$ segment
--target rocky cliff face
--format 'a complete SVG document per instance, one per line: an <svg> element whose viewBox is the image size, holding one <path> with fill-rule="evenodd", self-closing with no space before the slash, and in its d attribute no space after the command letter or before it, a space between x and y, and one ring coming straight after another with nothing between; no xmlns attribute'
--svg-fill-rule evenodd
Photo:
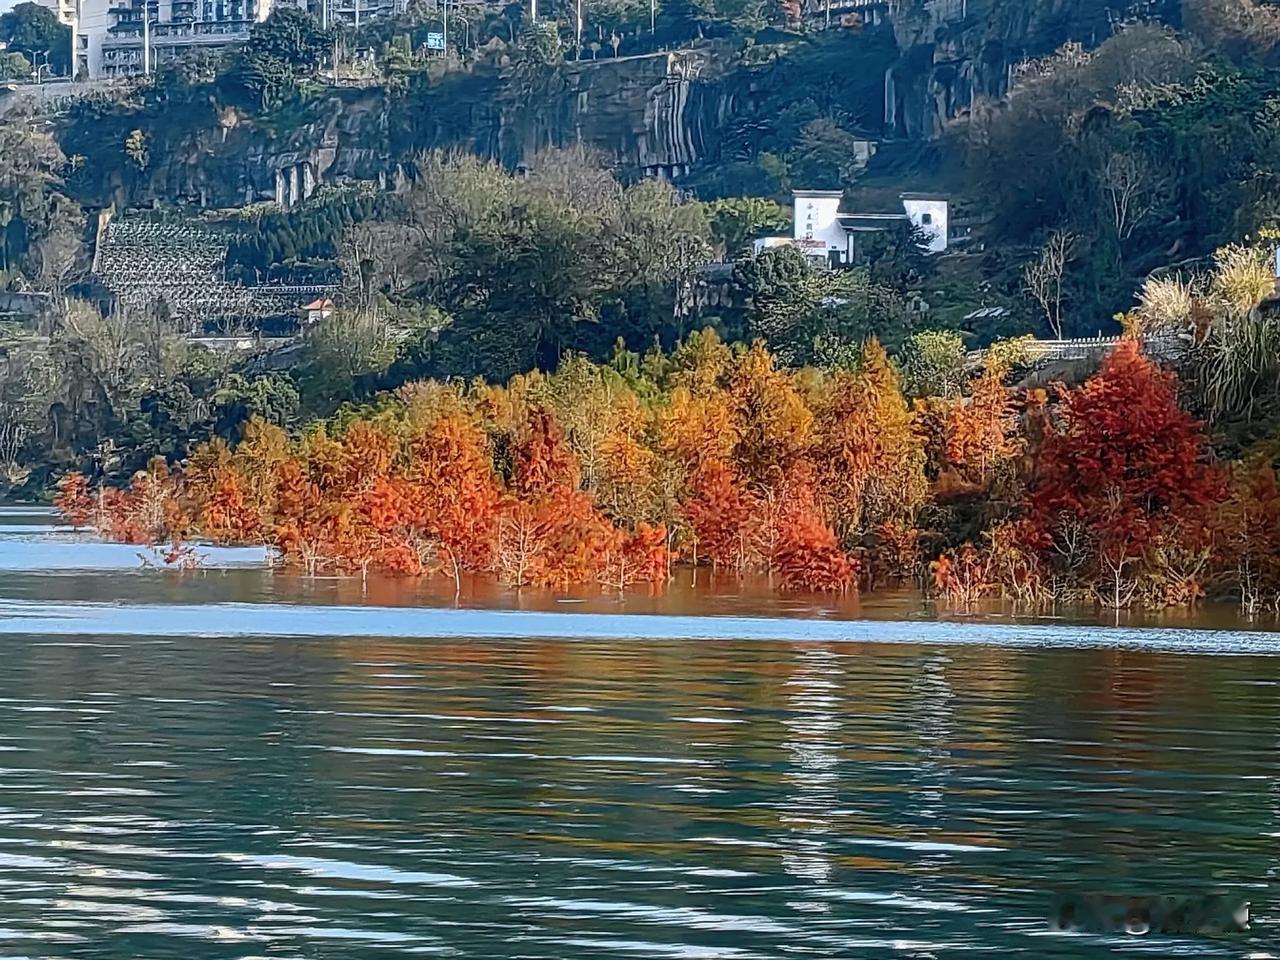
<svg viewBox="0 0 1280 960"><path fill-rule="evenodd" d="M150 159L145 170L134 171L127 164L106 162L85 170L79 185L87 201L132 206L179 199L211 206L232 206L258 200L279 199L295 178L302 193L307 183L371 180L394 181L419 153L434 148L461 148L518 168L545 147L584 144L609 155L619 166L638 175L677 177L714 154L729 99L713 71L714 57L709 51L682 51L649 56L568 63L546 74L534 89L523 89L497 72L450 76L427 90L405 94L399 102L383 90L339 91L310 105L287 125L276 127L230 110L179 125L164 117L147 131ZM112 131L98 130L95 140L122 145L134 118Z"/></svg>
<svg viewBox="0 0 1280 960"><path fill-rule="evenodd" d="M709 51L682 51L655 55L569 64L554 73L548 90L522 104L518 96L506 102L499 118L499 160L517 166L545 147L586 144L612 157L619 166L651 176L679 176L714 153L728 104L715 70L715 59Z"/></svg>
<svg viewBox="0 0 1280 960"><path fill-rule="evenodd" d="M1067 40L1098 43L1126 18L1164 15L1178 0L899 0L889 7L888 25L830 36L786 59L765 65L745 66L732 51L711 48L561 65L522 80L506 67L493 66L435 77L428 85L397 95L379 89L336 91L287 119L249 118L209 102L167 106L151 117L147 131L150 161L142 171L131 167L121 148L139 117L106 118L73 132L66 152L87 156L76 187L86 202L135 206L179 199L214 206L305 196L314 184L354 179L393 182L420 152L438 147L464 149L517 168L546 147L583 144L602 151L632 175L678 177L730 157L751 151L754 140L777 129L779 104L804 101L873 137L932 140L979 99L1003 96L1017 62L1050 52Z"/></svg>

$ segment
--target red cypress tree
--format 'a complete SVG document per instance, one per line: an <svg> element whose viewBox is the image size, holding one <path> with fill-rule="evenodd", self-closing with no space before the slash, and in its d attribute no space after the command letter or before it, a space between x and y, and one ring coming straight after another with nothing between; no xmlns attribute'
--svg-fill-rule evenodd
<svg viewBox="0 0 1280 960"><path fill-rule="evenodd" d="M755 557L761 505L736 478L728 466L717 460L711 460L700 466L690 482L691 494L683 508L696 538L696 550L711 558L714 565L732 568L740 572L749 566Z"/></svg>
<svg viewBox="0 0 1280 960"><path fill-rule="evenodd" d="M603 567L598 578L602 584L620 592L629 586L639 583L657 584L666 582L670 563L667 546L667 529L663 526L651 526L641 523L633 534L620 530L615 531L608 546Z"/></svg>
<svg viewBox="0 0 1280 960"><path fill-rule="evenodd" d="M95 501L90 489L88 478L79 472L72 472L62 476L57 485L57 493L53 501L54 506L64 518L76 529L88 526L93 515L95 507Z"/></svg>
<svg viewBox="0 0 1280 960"><path fill-rule="evenodd" d="M1126 340L1105 360L1099 373L1065 398L1062 427L1045 439L1026 510L1035 543L1046 556L1055 556L1071 575L1084 579L1107 605L1127 606L1132 600L1137 587L1137 568L1150 545L1222 495L1223 483L1219 472L1206 462L1207 448L1201 425L1177 406L1174 378L1156 367L1140 350L1136 341Z"/></svg>
<svg viewBox="0 0 1280 960"><path fill-rule="evenodd" d="M824 517L818 501L815 469L806 461L800 461L791 471L782 485L772 538L771 565L783 590L823 592L843 592L853 587L857 569L857 563L842 550L834 533Z"/></svg>

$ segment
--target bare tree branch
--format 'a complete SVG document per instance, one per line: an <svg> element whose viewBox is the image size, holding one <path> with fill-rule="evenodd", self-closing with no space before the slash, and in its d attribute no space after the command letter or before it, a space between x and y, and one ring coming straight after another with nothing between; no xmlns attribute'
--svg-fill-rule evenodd
<svg viewBox="0 0 1280 960"><path fill-rule="evenodd" d="M1056 230L1050 235L1038 258L1027 265L1024 271L1024 281L1027 290L1039 305L1055 338L1062 339L1063 281L1067 265L1074 259L1076 239L1073 234L1063 230Z"/></svg>

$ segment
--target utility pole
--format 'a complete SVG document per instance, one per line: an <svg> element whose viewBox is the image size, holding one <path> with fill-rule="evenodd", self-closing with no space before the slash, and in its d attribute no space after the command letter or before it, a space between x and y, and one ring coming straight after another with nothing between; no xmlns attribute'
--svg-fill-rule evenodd
<svg viewBox="0 0 1280 960"><path fill-rule="evenodd" d="M656 34L656 0L650 0L651 35Z"/></svg>
<svg viewBox="0 0 1280 960"><path fill-rule="evenodd" d="M575 59L580 60L581 58L583 22L582 4L582 0L576 0L576 50Z"/></svg>
<svg viewBox="0 0 1280 960"><path fill-rule="evenodd" d="M530 0L531 5L530 8L530 16L531 22L536 23L537 21L537 0Z"/></svg>
<svg viewBox="0 0 1280 960"><path fill-rule="evenodd" d="M150 20L150 11L149 13L150 0L143 0L143 56L144 76L150 76L151 72Z"/></svg>
<svg viewBox="0 0 1280 960"><path fill-rule="evenodd" d="M444 47L443 56L447 61L448 55L448 0L442 0L443 43Z"/></svg>
<svg viewBox="0 0 1280 960"><path fill-rule="evenodd" d="M73 13L71 27L69 73L69 79L74 83L77 73L77 40L81 11L81 0L75 0L73 7Z"/></svg>
<svg viewBox="0 0 1280 960"><path fill-rule="evenodd" d="M360 0L354 0L354 26L357 31L360 26Z"/></svg>

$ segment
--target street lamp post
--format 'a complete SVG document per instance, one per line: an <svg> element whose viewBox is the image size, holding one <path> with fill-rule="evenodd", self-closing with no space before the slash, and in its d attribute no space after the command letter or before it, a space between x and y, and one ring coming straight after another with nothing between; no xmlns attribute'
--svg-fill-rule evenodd
<svg viewBox="0 0 1280 960"><path fill-rule="evenodd" d="M458 12L456 6L457 0L455 0L455 9L453 17L453 21L456 25L459 21L463 24L464 36L463 42L460 48L462 55L464 55L469 46L469 34L470 22L468 17L464 14Z"/></svg>
<svg viewBox="0 0 1280 960"><path fill-rule="evenodd" d="M81 0L75 0L73 7L73 13L71 26L69 72L69 78L73 83L77 77L77 61L78 57L77 40L79 25L81 17Z"/></svg>
<svg viewBox="0 0 1280 960"><path fill-rule="evenodd" d="M143 0L143 58L144 76L150 76L152 71L151 21L151 16L150 12L151 0Z"/></svg>

